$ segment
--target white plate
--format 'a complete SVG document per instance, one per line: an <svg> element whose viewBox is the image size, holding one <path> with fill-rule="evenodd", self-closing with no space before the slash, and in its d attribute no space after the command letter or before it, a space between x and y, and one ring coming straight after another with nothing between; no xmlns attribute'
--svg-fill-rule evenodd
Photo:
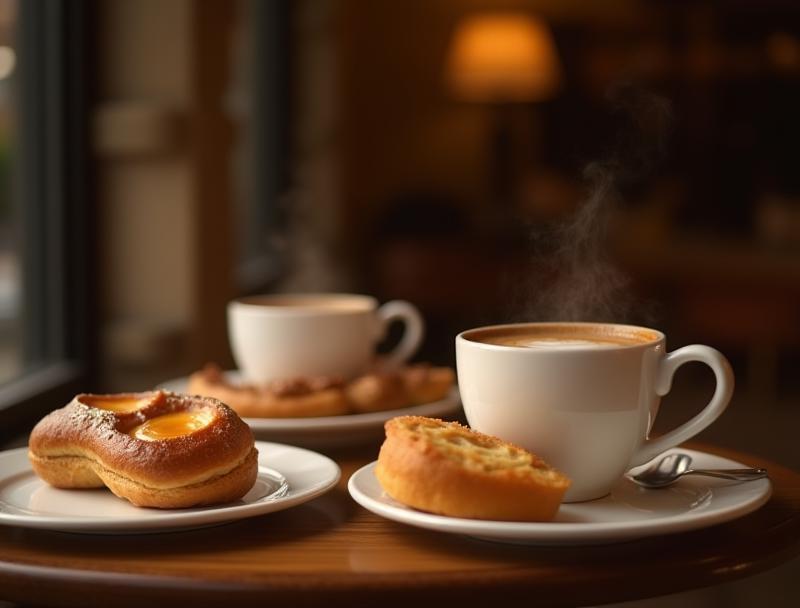
<svg viewBox="0 0 800 608"><path fill-rule="evenodd" d="M90 490L67 490L53 488L38 478L29 464L26 447L0 453L0 524L73 532L94 533L133 534L209 526L281 510L309 501L331 489L340 478L340 470L337 464L325 456L304 449L273 443L257 442L259 470L255 486L240 501L217 506L169 510L138 508L104 489Z"/></svg>
<svg viewBox="0 0 800 608"><path fill-rule="evenodd" d="M453 416L460 410L459 390L454 386L447 397L440 401L398 409L367 413L336 416L296 418L244 418L245 422L250 426L257 438L316 448L350 445L381 438L383 434L383 426L386 421L396 416L411 415L434 417ZM158 388L179 393L187 391L188 379L184 377L171 380L160 384ZM225 372L226 379L233 384L241 381L240 373L233 371Z"/></svg>
<svg viewBox="0 0 800 608"><path fill-rule="evenodd" d="M402 505L385 494L374 474L374 462L354 472L349 481L348 488L352 497L365 508L388 519L415 526L445 532L463 534L499 542L542 545L577 545L614 543L642 537L675 533L709 526L740 517L757 509L767 501L771 493L771 485L768 479L746 482L732 482L697 476L687 476L669 488L652 490L641 488L626 478L620 481L609 496L594 501L562 505L554 521L545 523L490 521L449 517L421 512ZM697 451L680 449L692 456L695 468L743 468L742 464L717 456Z"/></svg>

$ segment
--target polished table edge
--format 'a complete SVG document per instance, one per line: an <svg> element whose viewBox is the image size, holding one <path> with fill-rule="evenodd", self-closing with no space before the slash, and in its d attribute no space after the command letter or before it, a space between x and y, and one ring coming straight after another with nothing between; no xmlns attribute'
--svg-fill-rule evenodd
<svg viewBox="0 0 800 608"><path fill-rule="evenodd" d="M192 601L196 605L214 605L224 598L235 598L240 605L260 604L267 598L274 600L328 603L355 595L366 600L374 593L385 605L387 592L399 603L406 603L422 592L428 600L441 594L444 601L460 597L475 604L491 600L502 589L503 597L535 593L549 605L574 605L585 600L585 591L570 592L566 574L529 580L530 568L501 566L477 573L473 571L454 572L324 573L313 576L295 573L261 573L258 577L230 580L198 576L135 572L108 572L78 568L52 566L45 563L17 563L8 561L0 553L0 598L26 602L43 600L53 605L106 605L111 598L119 606L133 605L154 597L173 596ZM769 569L800 553L800 497L800 476L792 470L757 456L715 446L693 443L686 446L740 461L750 466L765 466L776 478L793 480L789 488L793 502L790 517L765 532L771 539L758 554L758 546L746 557L722 554L710 559L693 575L690 568L681 567L678 585L669 572L662 572L662 584L649 579L646 592L639 586L621 587L618 580L609 581L599 569L595 578L582 571L581 587L590 586L596 603L662 595L735 580ZM621 546L628 551L651 548L652 539L642 539L587 549L590 554L605 549L612 553ZM645 559L626 565L631 577L646 577L648 565ZM371 459L347 457L341 484L345 484L350 472ZM666 549L681 540L700 539L705 529L672 535ZM776 508L775 501L786 500L782 488L773 482L774 494L762 509ZM581 548L533 547L532 552L573 552ZM374 516L380 525L403 526ZM486 552L503 550L493 543L488 543ZM417 531L434 537L439 532ZM734 521L711 528L726 527ZM470 543L482 543L471 539L463 539Z"/></svg>

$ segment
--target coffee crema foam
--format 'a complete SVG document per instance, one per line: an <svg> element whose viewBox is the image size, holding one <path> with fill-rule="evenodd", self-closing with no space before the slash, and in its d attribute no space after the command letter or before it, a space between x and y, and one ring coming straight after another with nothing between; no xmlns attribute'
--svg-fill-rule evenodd
<svg viewBox="0 0 800 608"><path fill-rule="evenodd" d="M643 328L623 327L619 329L602 326L574 326L553 324L553 325L536 326L506 327L479 330L465 336L468 340L494 345L549 350L565 350L598 349L640 345L655 342L660 337L657 333Z"/></svg>
<svg viewBox="0 0 800 608"><path fill-rule="evenodd" d="M507 336L486 340L482 340L482 342L499 345L531 348L538 349L566 349L589 348L609 348L619 346L621 343L617 341L613 341L581 339L537 337L524 337ZM630 342L631 345L637 342Z"/></svg>

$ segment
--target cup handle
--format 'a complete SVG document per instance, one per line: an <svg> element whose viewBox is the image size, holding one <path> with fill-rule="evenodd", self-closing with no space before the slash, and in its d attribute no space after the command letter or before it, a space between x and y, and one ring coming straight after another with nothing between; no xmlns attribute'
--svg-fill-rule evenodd
<svg viewBox="0 0 800 608"><path fill-rule="evenodd" d="M403 335L397 346L390 352L385 355L386 361L390 366L396 366L404 363L415 354L423 338L424 332L424 321L418 309L409 302L398 300L393 300L382 305L376 312L381 328L381 334L385 335L388 325L395 320L401 320L405 326Z"/></svg>
<svg viewBox="0 0 800 608"><path fill-rule="evenodd" d="M689 345L667 354L660 362L654 391L660 396L666 395L670 390L674 374L679 367L685 363L693 361L703 362L709 366L715 374L716 382L715 392L706 407L691 419L682 425L664 435L652 440L645 440L635 453L630 466L642 465L668 449L676 446L699 433L717 419L727 407L732 396L734 385L734 378L731 366L725 357L717 350L704 345Z"/></svg>

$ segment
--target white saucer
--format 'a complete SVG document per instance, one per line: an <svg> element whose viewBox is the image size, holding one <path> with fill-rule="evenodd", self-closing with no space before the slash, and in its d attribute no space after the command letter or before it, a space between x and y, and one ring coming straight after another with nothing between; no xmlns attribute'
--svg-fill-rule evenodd
<svg viewBox="0 0 800 608"><path fill-rule="evenodd" d="M258 478L253 488L240 501L217 506L170 510L139 508L103 489L91 490L67 490L53 488L38 478L29 464L26 447L0 453L0 524L71 532L127 534L168 531L209 526L281 510L306 502L330 490L340 478L340 470L337 464L325 456L304 449L274 443L256 442L259 464Z"/></svg>
<svg viewBox="0 0 800 608"><path fill-rule="evenodd" d="M588 502L562 505L554 521L545 523L489 521L448 517L421 512L405 506L386 495L375 476L375 461L355 472L349 480L348 488L352 497L365 508L388 519L414 526L501 542L540 545L581 545L614 543L643 537L676 533L710 526L740 517L757 509L767 501L771 493L771 485L768 479L746 482L733 482L698 476L687 476L669 488L653 490L641 488L626 478L621 480L608 497ZM691 455L695 468L741 468L746 465L703 452L681 449Z"/></svg>
<svg viewBox="0 0 800 608"><path fill-rule="evenodd" d="M394 416L413 415L432 417L444 417L456 415L460 408L460 400L458 390L455 386L444 400L405 408L368 413L337 416L296 418L244 418L245 422L250 426L257 438L314 448L333 447L356 444L383 437L383 424ZM187 391L188 377L170 380L160 384L158 388L179 393ZM224 373L227 380L234 384L241 381L241 375L234 371L229 371Z"/></svg>

